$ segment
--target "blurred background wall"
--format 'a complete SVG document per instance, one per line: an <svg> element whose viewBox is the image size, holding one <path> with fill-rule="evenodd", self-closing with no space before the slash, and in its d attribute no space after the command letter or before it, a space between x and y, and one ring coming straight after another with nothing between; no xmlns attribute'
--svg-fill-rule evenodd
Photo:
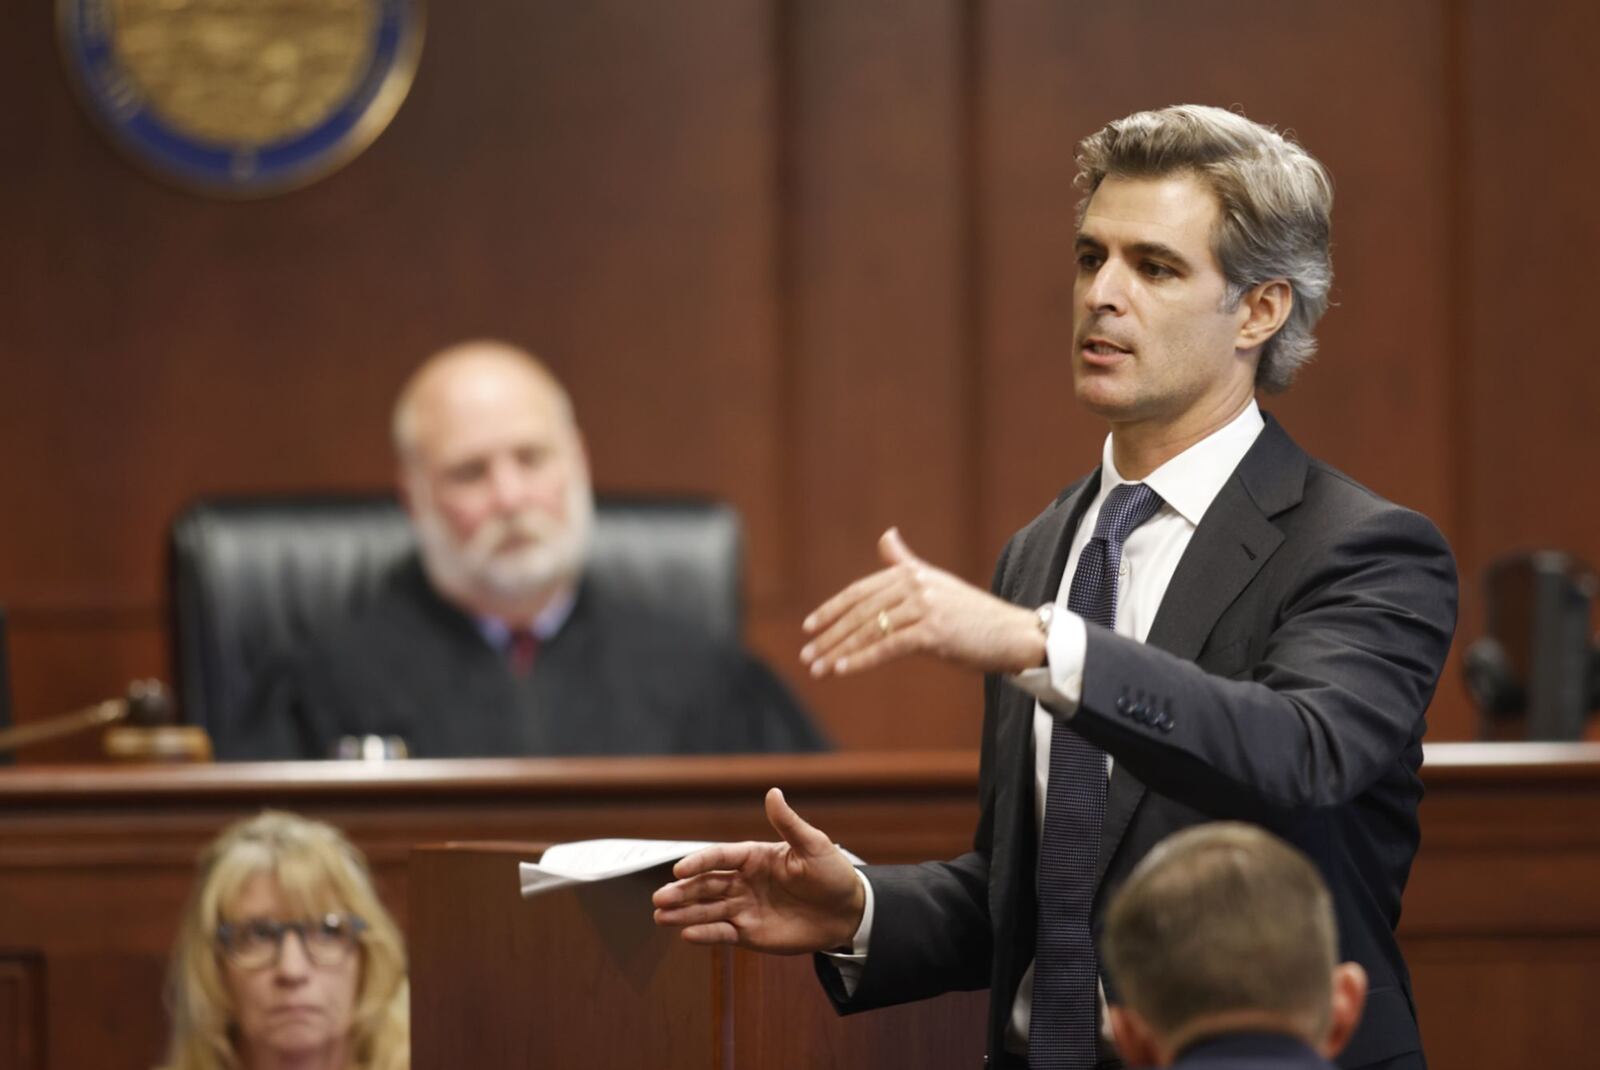
<svg viewBox="0 0 1600 1070"><path fill-rule="evenodd" d="M750 641L799 687L848 748L976 746L977 682L921 664L815 687L800 678L798 620L824 596L874 565L874 538L892 523L930 560L984 583L1005 537L1096 461L1104 428L1074 408L1069 381L1075 141L1115 116L1182 100L1225 104L1293 132L1334 173L1336 288L1319 361L1271 409L1310 451L1437 521L1457 551L1464 583L1460 641L1482 630L1475 577L1494 554L1541 544L1600 560L1600 437L1591 250L1600 240L1600 114L1591 106L1600 8L1574 0L1527 9L1504 0L1258 3L921 0L432 0L417 82L388 131L344 169L300 192L248 203L206 200L148 178L93 128L62 73L50 3L30 0L0 10L0 600L11 614L17 720L30 720L121 692L129 677L167 674L163 538L173 514L198 494L378 488L390 479L386 412L406 371L434 348L469 336L501 336L540 352L573 389L601 491L710 494L734 501L747 522ZM1453 658L1432 712L1433 739L1469 738L1477 729ZM32 761L91 756L93 740L33 750Z"/></svg>

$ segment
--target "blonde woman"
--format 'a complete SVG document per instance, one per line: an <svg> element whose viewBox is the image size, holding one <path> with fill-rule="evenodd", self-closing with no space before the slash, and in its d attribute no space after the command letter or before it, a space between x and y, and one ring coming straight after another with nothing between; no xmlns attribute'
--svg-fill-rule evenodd
<svg viewBox="0 0 1600 1070"><path fill-rule="evenodd" d="M408 988L402 936L379 901L362 854L334 827L286 813L269 811L229 826L201 856L197 883L184 914L173 955L168 991L173 1027L166 1070L403 1070L409 1066Z"/></svg>

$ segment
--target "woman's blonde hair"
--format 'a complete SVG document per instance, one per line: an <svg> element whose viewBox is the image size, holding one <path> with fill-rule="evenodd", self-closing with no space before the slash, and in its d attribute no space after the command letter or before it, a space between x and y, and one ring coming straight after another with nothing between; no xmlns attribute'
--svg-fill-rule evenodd
<svg viewBox="0 0 1600 1070"><path fill-rule="evenodd" d="M362 962L351 1036L352 1067L358 1070L405 1070L409 1065L409 997L403 940L398 928L377 897L364 857L338 830L327 824L282 812L268 811L230 825L203 853L173 951L167 993L173 1028L165 1070L241 1070L234 1027L235 1007L223 974L215 934L223 915L253 876L271 875L290 907L307 918L337 911L355 914L367 923L360 939Z"/></svg>

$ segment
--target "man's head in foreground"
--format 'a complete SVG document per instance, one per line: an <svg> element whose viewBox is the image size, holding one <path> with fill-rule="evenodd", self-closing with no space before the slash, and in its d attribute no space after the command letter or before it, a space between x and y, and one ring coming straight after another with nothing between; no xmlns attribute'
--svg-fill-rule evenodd
<svg viewBox="0 0 1600 1070"><path fill-rule="evenodd" d="M392 428L402 496L413 519L426 572L439 593L469 613L526 624L559 594L571 589L584 566L592 524L593 504L585 450L567 394L545 366L525 352L501 342L478 341L454 346L431 357L409 379L396 403Z"/></svg>
<svg viewBox="0 0 1600 1070"><path fill-rule="evenodd" d="M1101 954L1123 1002L1110 1008L1111 1021L1123 1059L1132 1066L1168 1066L1190 1044L1229 1033L1279 1033L1296 1037L1329 1059L1344 1047L1359 1021L1368 981L1359 964L1337 962L1337 934L1329 894L1314 866L1300 853L1257 827L1230 822L1193 827L1169 837L1141 862L1110 903Z"/></svg>

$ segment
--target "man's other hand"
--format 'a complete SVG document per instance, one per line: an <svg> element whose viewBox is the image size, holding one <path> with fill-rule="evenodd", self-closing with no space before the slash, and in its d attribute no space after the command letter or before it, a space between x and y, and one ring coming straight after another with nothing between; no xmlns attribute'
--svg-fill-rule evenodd
<svg viewBox="0 0 1600 1070"><path fill-rule="evenodd" d="M802 625L809 640L799 656L814 677L863 671L910 654L925 653L956 664L986 672L1017 672L1044 664L1045 639L1032 610L1015 606L926 563L912 552L894 527L879 538L878 551L887 567L851 584L808 616Z"/></svg>
<svg viewBox="0 0 1600 1070"><path fill-rule="evenodd" d="M828 836L803 820L786 802L780 789L772 788L765 798L766 815L783 842L750 842L712 846L685 857L673 869L677 880L658 889L653 896L656 924L681 929L684 940L700 944L734 944L756 950L782 954L806 953L850 945L865 908L865 891L851 864Z"/></svg>

